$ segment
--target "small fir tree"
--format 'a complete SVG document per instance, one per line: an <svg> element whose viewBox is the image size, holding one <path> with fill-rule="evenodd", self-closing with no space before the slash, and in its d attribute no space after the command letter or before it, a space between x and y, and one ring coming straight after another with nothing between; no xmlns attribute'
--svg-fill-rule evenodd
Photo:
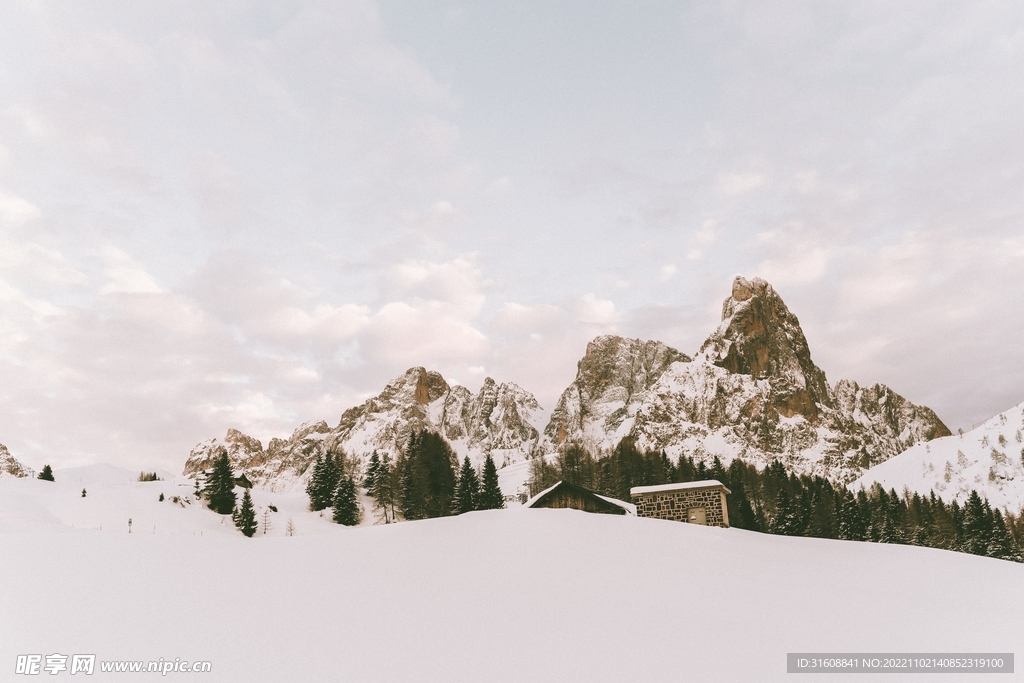
<svg viewBox="0 0 1024 683"><path fill-rule="evenodd" d="M226 450L222 450L220 454L214 462L212 470L206 480L205 494L210 508L220 514L230 514L235 510L236 496L234 492L234 479Z"/></svg>
<svg viewBox="0 0 1024 683"><path fill-rule="evenodd" d="M992 511L992 528L986 554L990 557L1020 562L1022 559L1020 551L1015 547L1012 537L1007 527L1003 516L1000 510L997 508Z"/></svg>
<svg viewBox="0 0 1024 683"><path fill-rule="evenodd" d="M376 479L379 475L381 466L381 461L376 449L371 454L367 469L366 475L364 479L364 486L368 492L374 491Z"/></svg>
<svg viewBox="0 0 1024 683"><path fill-rule="evenodd" d="M452 512L457 515L476 510L480 489L480 484L476 472L467 456L463 460L456 486L452 504Z"/></svg>
<svg viewBox="0 0 1024 683"><path fill-rule="evenodd" d="M341 476L340 464L330 452L317 456L306 490L310 500L310 508L314 511L321 511L332 505L333 496Z"/></svg>
<svg viewBox="0 0 1024 683"><path fill-rule="evenodd" d="M87 493L85 488L83 488L80 496L84 498L87 497Z"/></svg>
<svg viewBox="0 0 1024 683"><path fill-rule="evenodd" d="M344 476L339 482L332 502L333 510L332 519L337 523L349 526L356 526L359 522L360 512L355 483L351 477Z"/></svg>
<svg viewBox="0 0 1024 683"><path fill-rule="evenodd" d="M51 481L51 482L55 481L50 465L46 464L39 473L38 478L40 480Z"/></svg>
<svg viewBox="0 0 1024 683"><path fill-rule="evenodd" d="M374 511L378 513L378 520L386 524L396 521L396 491L395 478L389 456L385 453L380 462L373 480L373 486L367 490L374 502Z"/></svg>
<svg viewBox="0 0 1024 683"><path fill-rule="evenodd" d="M241 504L234 517L236 527L247 537L252 537L258 528L253 504L248 488L244 492Z"/></svg>
<svg viewBox="0 0 1024 683"><path fill-rule="evenodd" d="M504 497L500 489L496 466L490 454L487 454L483 467L478 500L477 501L477 510L502 509L505 507Z"/></svg>

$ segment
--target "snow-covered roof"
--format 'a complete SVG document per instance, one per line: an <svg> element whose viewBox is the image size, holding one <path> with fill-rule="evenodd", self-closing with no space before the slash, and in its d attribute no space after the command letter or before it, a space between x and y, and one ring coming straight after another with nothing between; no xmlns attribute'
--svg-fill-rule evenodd
<svg viewBox="0 0 1024 683"><path fill-rule="evenodd" d="M687 489L704 488L722 488L727 494L732 492L720 482L716 480L703 480L681 483L675 483L652 486L634 487L630 489L631 496L646 494Z"/></svg>
<svg viewBox="0 0 1024 683"><path fill-rule="evenodd" d="M563 482L560 481L555 484L542 491L536 495L530 498L523 506L529 508L537 501L542 497L553 490Z"/></svg>
<svg viewBox="0 0 1024 683"><path fill-rule="evenodd" d="M636 516L636 505L617 499L598 494L594 494L600 498L610 503L618 506L626 510L627 513Z"/></svg>
<svg viewBox="0 0 1024 683"><path fill-rule="evenodd" d="M630 503L617 499L601 495L594 492L590 492L597 497L607 502L617 506L623 509L629 514L636 516L636 506ZM547 494L563 484L569 482L560 481L537 494L529 499L523 506L527 508L533 507L534 504Z"/></svg>

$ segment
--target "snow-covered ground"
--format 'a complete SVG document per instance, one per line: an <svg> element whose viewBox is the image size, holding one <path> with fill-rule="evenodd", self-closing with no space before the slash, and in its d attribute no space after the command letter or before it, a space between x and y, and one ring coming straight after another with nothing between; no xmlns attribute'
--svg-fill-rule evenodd
<svg viewBox="0 0 1024 683"><path fill-rule="evenodd" d="M191 675L197 680L238 682L400 681L786 681L786 652L1024 652L1024 565L925 548L774 536L655 520L518 507L435 520L350 529L334 525L280 495L255 491L257 505L279 505L271 537L244 538L209 510L156 501L189 493L187 482L114 483L61 481L2 480L0 488L0 671L13 672L17 654L96 654L98 660L209 660L212 673ZM87 680L144 680L154 676L97 673ZM282 537L286 515L291 515L299 535ZM929 682L958 680L954 676L930 675ZM138 524L127 534L127 516ZM810 675L799 680L834 680Z"/></svg>
<svg viewBox="0 0 1024 683"><path fill-rule="evenodd" d="M870 469L850 485L852 489L867 488L877 482L887 489L895 489L900 493L905 487L927 496L932 490L947 501L957 500L963 503L973 488L986 497L993 506L1017 513L1024 507L1024 402L993 417L971 431L918 444L898 455Z"/></svg>

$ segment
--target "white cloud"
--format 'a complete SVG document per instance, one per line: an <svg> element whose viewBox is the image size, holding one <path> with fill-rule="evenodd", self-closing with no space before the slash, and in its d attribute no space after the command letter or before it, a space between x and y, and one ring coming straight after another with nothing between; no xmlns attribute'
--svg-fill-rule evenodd
<svg viewBox="0 0 1024 683"><path fill-rule="evenodd" d="M610 332L615 330L617 324L622 318L621 313L617 311L614 302L596 297L592 292L580 298L577 305L577 317L582 324L605 329Z"/></svg>
<svg viewBox="0 0 1024 683"><path fill-rule="evenodd" d="M144 266L124 251L112 246L108 245L101 249L101 253L106 265L103 272L109 279L100 292L106 294L118 293L149 294L160 293L164 291L147 271Z"/></svg>
<svg viewBox="0 0 1024 683"><path fill-rule="evenodd" d="M717 175L717 188L720 193L729 196L740 195L745 194L760 187L765 184L766 180L765 176L758 172L728 172Z"/></svg>
<svg viewBox="0 0 1024 683"><path fill-rule="evenodd" d="M692 260L699 260L703 258L708 250L717 240L720 232L720 228L718 222L714 219L706 216L702 221L700 227L692 233L688 241L687 255L687 259Z"/></svg>
<svg viewBox="0 0 1024 683"><path fill-rule="evenodd" d="M22 225L41 216L41 212L39 208L22 198L12 194L0 191L0 221L10 224L17 225Z"/></svg>

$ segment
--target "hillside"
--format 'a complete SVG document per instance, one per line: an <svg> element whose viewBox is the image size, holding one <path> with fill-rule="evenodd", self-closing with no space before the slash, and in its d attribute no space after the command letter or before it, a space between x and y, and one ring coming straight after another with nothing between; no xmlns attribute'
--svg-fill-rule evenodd
<svg viewBox="0 0 1024 683"><path fill-rule="evenodd" d="M60 528L39 517L38 495L49 495L44 482L11 480L3 483L1 520L21 516L21 531L0 526L0 585L19 587L0 592L0 660L13 662L17 653L96 653L98 660L210 660L213 670L203 681L238 681L620 681L642 676L662 680L737 681L785 681L786 652L1024 652L1024 637L1014 625L1024 611L1023 565L925 548L775 536L662 521L557 510L514 509L387 526L351 529L330 525L314 535L246 539L236 533L172 534L82 530L84 518L68 512ZM98 673L89 680L123 680L124 675ZM11 504L10 489L18 485L25 494ZM954 681L954 677L931 675L929 681ZM182 511L215 518L211 512Z"/></svg>
<svg viewBox="0 0 1024 683"><path fill-rule="evenodd" d="M901 492L905 488L924 494L934 490L937 495L948 501L957 500L962 504L973 488L986 497L992 505L1015 512L1021 511L1024 503L1024 403L995 416L971 431L916 445L895 457L870 469L852 483L851 487L869 487L875 483Z"/></svg>

